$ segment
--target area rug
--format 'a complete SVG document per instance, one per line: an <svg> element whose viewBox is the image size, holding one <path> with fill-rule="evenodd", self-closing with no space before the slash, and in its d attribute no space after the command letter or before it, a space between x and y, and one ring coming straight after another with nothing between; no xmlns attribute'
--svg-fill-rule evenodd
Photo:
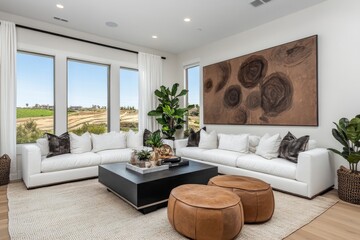
<svg viewBox="0 0 360 240"><path fill-rule="evenodd" d="M115 195L107 191L105 187L95 179L29 190L21 182L9 184L8 188L9 210L9 231L11 238L15 240L20 239L67 239L71 240L84 239L124 239L128 240L151 239L157 240L184 239L184 237L177 233L168 222L166 208L144 215L134 209ZM334 200L320 197L310 200L300 198L275 191L275 211L272 219L266 223L260 224L245 225L237 239L282 239L312 220L337 202Z"/></svg>

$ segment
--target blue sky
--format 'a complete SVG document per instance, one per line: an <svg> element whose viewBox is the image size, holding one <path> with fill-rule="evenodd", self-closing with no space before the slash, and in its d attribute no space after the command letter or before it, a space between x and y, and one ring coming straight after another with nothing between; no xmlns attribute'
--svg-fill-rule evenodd
<svg viewBox="0 0 360 240"><path fill-rule="evenodd" d="M17 53L17 106L24 107L28 104L31 106L38 104L53 105L54 93L54 58L41 55L35 55L24 53ZM107 106L107 89L108 67L109 66L71 60L68 61L68 106L77 106L90 107L93 105ZM134 91L138 89L138 73L136 70L120 68L120 106L133 106L138 107L138 91ZM199 78L200 76L199 67L188 68L188 79L189 93L188 98L189 104L199 104L199 89L200 85Z"/></svg>
<svg viewBox="0 0 360 240"><path fill-rule="evenodd" d="M37 55L18 53L17 56L17 106L25 107L27 103L31 106L33 106L36 104L46 104L53 105L53 101L54 92L53 88L54 64L54 59L50 57L43 56L39 57Z"/></svg>
<svg viewBox="0 0 360 240"><path fill-rule="evenodd" d="M188 87L189 91L188 96L188 103L191 104L199 104L200 98L200 73L199 66L195 66L197 67L188 68Z"/></svg>

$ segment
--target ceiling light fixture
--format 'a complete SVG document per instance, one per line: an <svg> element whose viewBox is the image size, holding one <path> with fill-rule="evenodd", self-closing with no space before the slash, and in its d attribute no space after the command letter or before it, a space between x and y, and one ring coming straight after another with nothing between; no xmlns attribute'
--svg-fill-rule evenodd
<svg viewBox="0 0 360 240"><path fill-rule="evenodd" d="M105 23L106 26L111 27L116 27L119 25L117 23L110 21L109 21Z"/></svg>
<svg viewBox="0 0 360 240"><path fill-rule="evenodd" d="M157 39L159 37L155 35L152 36L153 39Z"/></svg>
<svg viewBox="0 0 360 240"><path fill-rule="evenodd" d="M190 22L192 20L189 18L184 18L185 23L186 22Z"/></svg>
<svg viewBox="0 0 360 240"><path fill-rule="evenodd" d="M60 9L63 9L65 7L61 4L56 4L56 7Z"/></svg>

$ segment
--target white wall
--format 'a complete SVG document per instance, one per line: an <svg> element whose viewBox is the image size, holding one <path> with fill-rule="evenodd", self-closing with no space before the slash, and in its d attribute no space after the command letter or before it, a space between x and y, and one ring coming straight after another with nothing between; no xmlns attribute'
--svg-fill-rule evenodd
<svg viewBox="0 0 360 240"><path fill-rule="evenodd" d="M298 39L317 34L318 38L318 81L319 115L319 127L254 126L212 125L207 125L207 129L225 133L242 132L248 132L261 135L267 132L272 133L280 132L284 136L289 130L297 136L309 134L312 139L316 139L321 147L341 147L331 136L332 122L344 117L351 118L360 113L359 95L360 83L359 75L360 37L360 0L347 0L343 1L333 0L328 0L323 3L268 23L251 30L235 35L196 49L183 53L179 55L179 63L187 64L193 59L199 59L200 66L204 66L264 49ZM348 166L346 161L337 156L331 154L334 165L334 172L341 164ZM181 66L177 73L181 74L183 70ZM178 81L184 81L181 76ZM333 181L337 185L337 178ZM201 123L203 117L201 113Z"/></svg>
<svg viewBox="0 0 360 240"><path fill-rule="evenodd" d="M67 63L67 58L71 58L107 64L110 65L110 108L111 116L109 120L110 126L110 130L119 131L119 67L138 68L137 59L137 54L127 52L99 46L65 38L51 35L21 28L17 28L17 35L18 49L26 51L45 54L55 56L55 107L56 111L55 118L55 133L60 134L67 131L67 73L66 69ZM163 76L164 84L172 84L176 79L176 70L178 65L177 56L172 54L116 41L81 32L75 31L54 25L17 16L2 12L0 12L0 19L14 22L14 23L40 29L58 33L123 48L154 54L166 57L163 61ZM21 145L17 146L17 161L11 166L10 179L16 179L21 178Z"/></svg>

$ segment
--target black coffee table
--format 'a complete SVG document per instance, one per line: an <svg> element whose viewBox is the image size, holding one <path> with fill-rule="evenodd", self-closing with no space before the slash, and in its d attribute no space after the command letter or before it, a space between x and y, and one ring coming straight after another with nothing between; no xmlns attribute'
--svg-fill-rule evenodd
<svg viewBox="0 0 360 240"><path fill-rule="evenodd" d="M167 170L144 174L141 174L128 169L126 169L126 163L117 163L101 165L99 167L99 174L98 178L99 182L106 186L108 190L112 192L124 200L139 211L146 213L153 211L160 207L166 206L169 195L172 189L183 184L207 184L209 179L219 174L217 167L192 161L189 161L189 166L184 166L171 168Z"/></svg>

